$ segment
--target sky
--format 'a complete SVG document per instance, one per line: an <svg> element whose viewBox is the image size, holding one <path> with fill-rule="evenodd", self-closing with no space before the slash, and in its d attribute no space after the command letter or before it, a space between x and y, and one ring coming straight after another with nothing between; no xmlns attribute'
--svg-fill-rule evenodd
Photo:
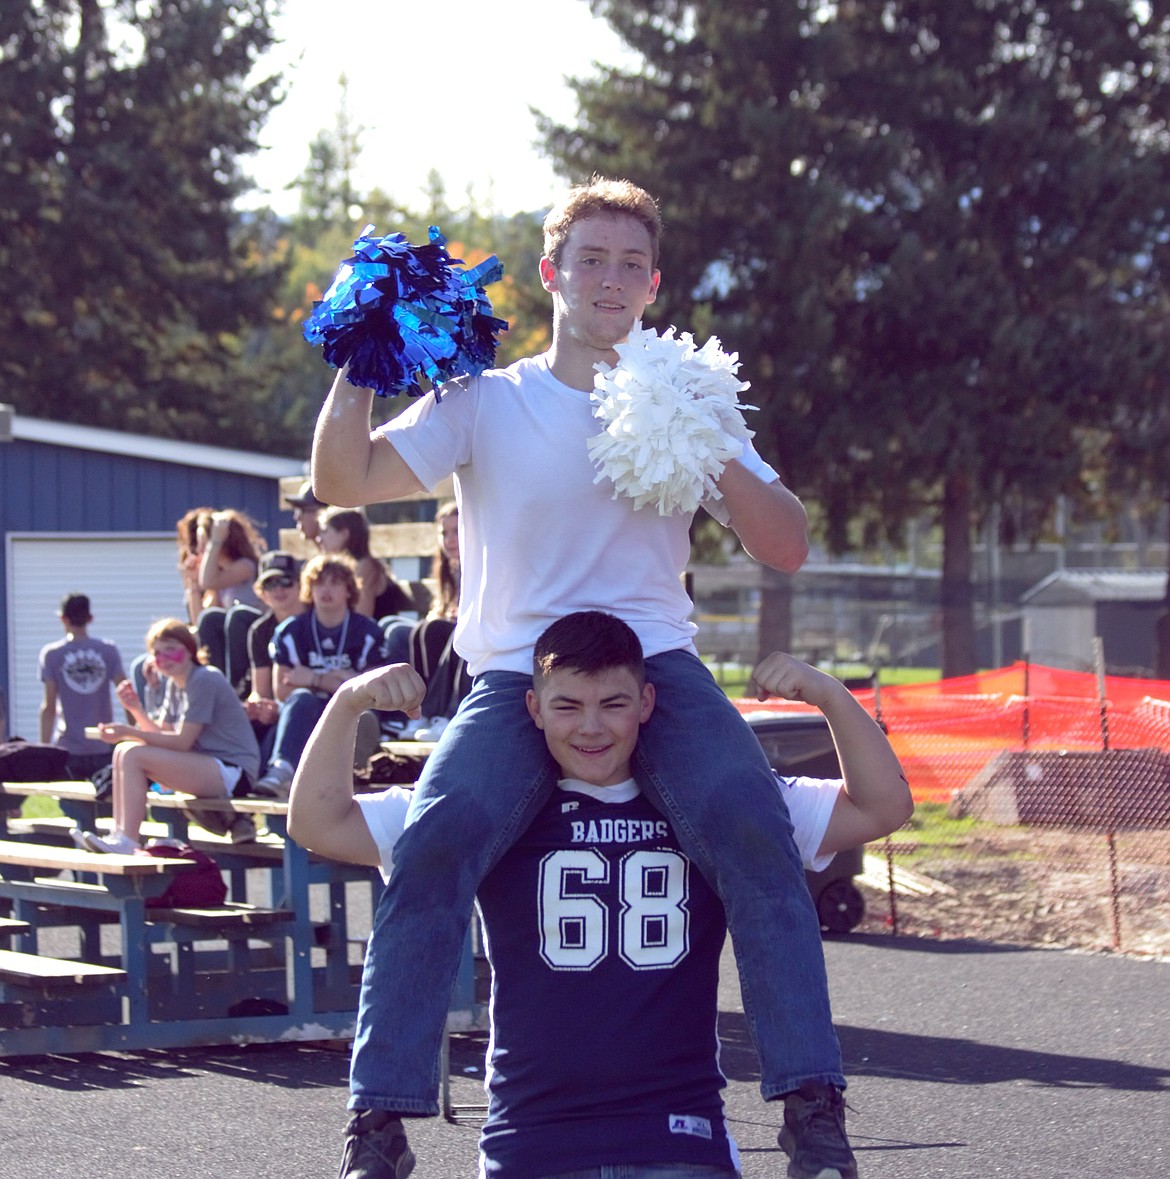
<svg viewBox="0 0 1170 1179"><path fill-rule="evenodd" d="M287 0L275 26L281 43L263 61L286 74L287 98L269 117L260 140L265 149L245 163L262 190L247 201L286 213L296 209L297 195L283 190L303 172L311 140L322 130L335 130L341 98L339 76L347 74L350 120L360 129L361 156L355 178L359 189L378 187L408 207L421 207L428 173L436 168L444 178L449 203L462 206L469 184L479 204L505 214L547 207L565 187L535 147L537 132L530 105L564 123L573 120L577 106L564 78L595 76L595 62L630 65L635 58L604 21L592 17L586 0Z"/></svg>

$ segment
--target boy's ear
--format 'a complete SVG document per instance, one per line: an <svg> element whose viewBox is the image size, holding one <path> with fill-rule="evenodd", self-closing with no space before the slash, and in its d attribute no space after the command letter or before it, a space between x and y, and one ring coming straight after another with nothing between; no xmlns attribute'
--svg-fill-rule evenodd
<svg viewBox="0 0 1170 1179"><path fill-rule="evenodd" d="M557 289L557 278L556 265L546 256L542 256L539 263L539 273L542 285L545 290L551 293Z"/></svg>
<svg viewBox="0 0 1170 1179"><path fill-rule="evenodd" d="M526 693L525 702L529 714L538 728L542 730L544 727L540 709L540 704L538 694L532 689L528 689Z"/></svg>
<svg viewBox="0 0 1170 1179"><path fill-rule="evenodd" d="M643 724L647 722L653 710L656 697L655 687L651 682L647 681L643 686L641 696L641 709L639 718L639 722Z"/></svg>

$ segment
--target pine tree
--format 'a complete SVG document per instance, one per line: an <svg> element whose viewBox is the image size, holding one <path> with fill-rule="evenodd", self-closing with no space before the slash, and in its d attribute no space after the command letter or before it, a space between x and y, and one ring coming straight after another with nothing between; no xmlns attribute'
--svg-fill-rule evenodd
<svg viewBox="0 0 1170 1179"><path fill-rule="evenodd" d="M267 315L279 272L265 248L262 223L241 222L233 203L248 186L240 161L256 147L256 133L278 97L278 78L250 81L252 67L272 42L273 0L10 0L0 12L0 365L6 399L35 416L210 441L251 436L250 404L234 388L247 370L240 333Z"/></svg>
<svg viewBox="0 0 1170 1179"><path fill-rule="evenodd" d="M641 71L610 70L577 84L579 126L542 128L565 175L625 174L661 196L667 227L658 320L715 332L744 357L761 448L797 490L817 502L836 547L860 520L889 535L926 507L944 528L943 667L948 675L976 670L970 532L992 505L1011 504L1024 528L1034 528L1057 493L1083 491L1082 440L1111 427L1118 399L1137 389L1164 363L1148 323L1164 297L1170 162L1169 16L1162 5L1112 2L1078 5L1012 0L807 0L762 6L749 0L594 0L592 7L646 58Z"/></svg>

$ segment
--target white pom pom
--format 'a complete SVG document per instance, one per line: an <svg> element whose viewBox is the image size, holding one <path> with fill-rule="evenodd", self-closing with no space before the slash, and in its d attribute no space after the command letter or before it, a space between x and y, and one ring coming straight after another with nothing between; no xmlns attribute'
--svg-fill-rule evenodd
<svg viewBox="0 0 1170 1179"><path fill-rule="evenodd" d="M633 498L635 509L654 503L662 516L678 511L693 513L704 498L722 498L715 485L727 462L740 456L752 434L745 425L741 411L736 395L750 386L738 379L738 355L722 352L719 340L712 336L699 350L688 332L675 338L673 326L660 335L635 323L627 342L616 347L620 360L616 367L599 362L592 399L596 404L593 415L605 423L605 430L588 441L589 455L600 472L594 482L610 479L617 494Z"/></svg>

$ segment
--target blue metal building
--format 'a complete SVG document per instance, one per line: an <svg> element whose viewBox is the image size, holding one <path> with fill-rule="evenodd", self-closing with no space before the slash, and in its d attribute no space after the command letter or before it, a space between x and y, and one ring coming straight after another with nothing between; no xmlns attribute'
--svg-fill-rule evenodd
<svg viewBox="0 0 1170 1179"><path fill-rule="evenodd" d="M90 595L95 619L90 633L117 641L126 664L139 652L149 622L166 615L183 616L182 588L176 566L175 523L191 507L236 508L253 517L271 547L276 547L279 529L293 522L280 497L279 479L305 471L305 461L12 415L0 409L0 633L5 648L0 659L0 685L7 697L7 731L34 740L41 692L35 660L41 646L63 634L56 612L63 593L79 591Z"/></svg>

